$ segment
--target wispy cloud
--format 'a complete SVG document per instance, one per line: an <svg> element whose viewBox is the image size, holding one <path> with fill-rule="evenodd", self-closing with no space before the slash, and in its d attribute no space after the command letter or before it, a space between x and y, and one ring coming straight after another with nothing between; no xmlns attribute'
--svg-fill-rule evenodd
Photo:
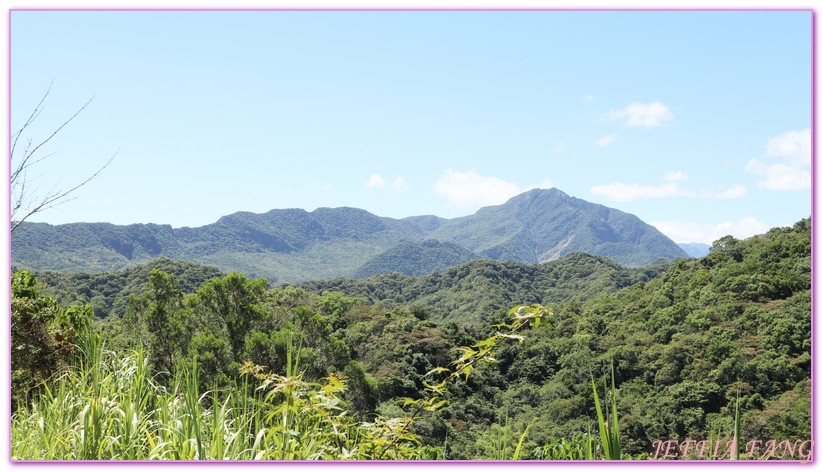
<svg viewBox="0 0 823 472"><path fill-rule="evenodd" d="M652 185L644 185L633 183L614 182L614 183L593 186L588 190L593 194L603 196L613 201L622 202L640 199L655 199L675 197L698 197L706 199L713 199L724 200L740 198L746 195L747 191L746 187L741 185L735 185L724 190L716 191L702 190L698 192L685 187L681 183L688 180L688 176L681 171L671 171L664 175L662 184Z"/></svg>
<svg viewBox="0 0 823 472"><path fill-rule="evenodd" d="M811 184L811 137L810 128L799 131L789 131L778 136L771 138L766 145L765 152L766 156L779 161L770 164L757 159L750 160L744 168L744 172L759 176L763 178L757 182L757 187L772 190L796 190L810 188Z"/></svg>
<svg viewBox="0 0 823 472"><path fill-rule="evenodd" d="M766 147L766 154L770 157L776 157L785 159L794 164L810 166L811 162L811 136L810 129L806 129L799 131L789 131L769 140Z"/></svg>
<svg viewBox="0 0 823 472"><path fill-rule="evenodd" d="M663 178L664 183L657 185L642 185L631 183L614 182L609 184L597 185L590 188L591 193L597 195L604 196L610 200L622 202L645 198L657 199L671 197L691 197L695 195L692 191L682 188L679 182L687 179L686 175L679 171L667 173Z"/></svg>
<svg viewBox="0 0 823 472"><path fill-rule="evenodd" d="M438 179L435 184L435 190L438 195L445 198L449 203L461 209L477 208L483 206L502 204L510 198L523 192L535 188L547 188L552 186L550 179L544 179L541 183L522 187L516 183L506 181L496 177L482 175L473 170L462 172L449 168Z"/></svg>
<svg viewBox="0 0 823 472"><path fill-rule="evenodd" d="M704 192L700 195L704 198L716 199L721 200L727 200L739 198L744 197L747 193L747 188L742 185L735 185L725 190L717 192Z"/></svg>
<svg viewBox="0 0 823 472"><path fill-rule="evenodd" d="M675 242L684 243L695 242L709 244L726 235L731 235L737 238L745 238L768 231L768 226L754 217L748 217L737 221L726 221L719 223L674 220L668 221L650 221L649 223Z"/></svg>
<svg viewBox="0 0 823 472"><path fill-rule="evenodd" d="M395 178L390 186L387 186L386 179L381 175L376 173L371 175L364 185L368 188L383 189L389 189L398 193L402 193L408 190L409 187L402 175Z"/></svg>
<svg viewBox="0 0 823 472"><path fill-rule="evenodd" d="M621 122L628 127L656 127L675 118L667 106L658 101L648 103L634 102L624 108L613 110L604 115L604 120L615 122Z"/></svg>
<svg viewBox="0 0 823 472"><path fill-rule="evenodd" d="M604 148L614 143L616 139L617 135L616 133L612 133L601 137L596 140L595 143L598 147Z"/></svg>
<svg viewBox="0 0 823 472"><path fill-rule="evenodd" d="M594 102L595 101L595 97L593 95L589 94L583 97L583 102L588 103Z"/></svg>
<svg viewBox="0 0 823 472"><path fill-rule="evenodd" d="M393 181L392 188L395 192L402 193L408 190L409 186L408 185L403 177L396 177Z"/></svg>
<svg viewBox="0 0 823 472"><path fill-rule="evenodd" d="M376 174L372 174L365 184L366 188L381 188L385 186L385 180L380 174L374 173Z"/></svg>
<svg viewBox="0 0 823 472"><path fill-rule="evenodd" d="M558 154L560 154L564 152L566 148L566 147L565 143L561 141L562 142L557 142L554 147L554 152Z"/></svg>

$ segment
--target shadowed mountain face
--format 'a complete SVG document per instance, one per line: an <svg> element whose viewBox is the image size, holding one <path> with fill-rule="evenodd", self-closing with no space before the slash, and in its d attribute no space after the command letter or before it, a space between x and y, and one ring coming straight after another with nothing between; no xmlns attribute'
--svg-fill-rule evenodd
<svg viewBox="0 0 823 472"><path fill-rule="evenodd" d="M652 226L629 214L569 196L556 189L535 189L514 197L504 204L482 208L473 215L452 219L424 216L395 219L376 216L364 210L352 208L322 208L309 212L298 209L273 210L263 214L240 212L220 218L216 223L196 228L173 228L169 225L139 224L121 226L104 223L77 223L54 226L43 223L23 223L12 235L12 263L18 267L85 272L111 271L146 262L159 256L213 265L227 271L236 270L253 277L267 277L271 283L286 283L314 279L353 276L361 277L389 271L420 275L438 271L455 264L481 258L519 262L529 264L553 260L570 253L583 252L609 258L628 266L644 265L660 259L687 257L684 251Z"/></svg>

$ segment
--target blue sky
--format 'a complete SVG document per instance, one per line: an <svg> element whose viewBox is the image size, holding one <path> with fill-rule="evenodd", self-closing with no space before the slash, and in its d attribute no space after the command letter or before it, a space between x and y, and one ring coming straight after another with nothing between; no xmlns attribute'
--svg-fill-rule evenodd
<svg viewBox="0 0 823 472"><path fill-rule="evenodd" d="M533 187L556 187L573 196L635 214L678 242L709 242L726 234L746 237L811 215L811 12L753 12L168 12L12 11L11 16L11 125L17 130L52 83L45 108L23 138L42 139L93 96L91 104L42 150L52 154L30 177L41 193L79 183L118 152L112 164L67 203L31 218L54 224L73 222L158 223L199 227L236 211L264 212L274 208L360 207L381 216L401 217L425 214L452 217L466 215Z"/></svg>

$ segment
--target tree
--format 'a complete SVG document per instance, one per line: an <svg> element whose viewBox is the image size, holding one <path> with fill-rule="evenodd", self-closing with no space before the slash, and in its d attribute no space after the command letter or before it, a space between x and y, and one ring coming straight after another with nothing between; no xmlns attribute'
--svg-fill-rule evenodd
<svg viewBox="0 0 823 472"><path fill-rule="evenodd" d="M91 98L59 126L46 138L38 142L32 139L23 138L24 134L40 115L51 89L51 84L41 99L19 130L12 135L10 160L13 171L10 176L11 206L11 231L13 231L28 218L35 214L57 206L72 199L73 193L97 177L116 157L117 152L102 166L89 177L68 189L54 188L43 194L37 195L37 189L31 189L33 182L29 177L29 171L56 153L45 153L44 146L48 143L64 128L70 123L90 104L94 97ZM18 145L23 145L22 151L18 152Z"/></svg>
<svg viewBox="0 0 823 472"><path fill-rule="evenodd" d="M261 304L265 296L265 292L269 287L268 281L264 279L250 280L245 275L234 272L223 278L211 280L201 287L197 292L199 303L198 307L200 314L210 320L221 320L225 325L229 338L232 353L236 356L243 352L246 336L252 328L252 321L264 318Z"/></svg>
<svg viewBox="0 0 823 472"><path fill-rule="evenodd" d="M133 340L141 346L149 348L149 358L156 372L173 373L174 356L186 342L184 327L188 313L183 308L184 296L176 277L158 269L153 269L150 274L147 292L140 296L131 295L123 322L126 328L133 335Z"/></svg>
<svg viewBox="0 0 823 472"><path fill-rule="evenodd" d="M12 274L11 287L11 355L12 405L15 409L17 404L30 398L33 389L59 371L67 363L76 350L81 338L90 325L94 312L89 305L62 307L51 297L40 294L37 288L37 278L30 272L23 269Z"/></svg>

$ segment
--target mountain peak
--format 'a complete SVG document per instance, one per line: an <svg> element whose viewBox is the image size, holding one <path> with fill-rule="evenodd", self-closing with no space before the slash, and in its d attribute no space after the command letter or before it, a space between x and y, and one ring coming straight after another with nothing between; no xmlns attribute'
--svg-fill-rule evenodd
<svg viewBox="0 0 823 472"><path fill-rule="evenodd" d="M509 201L514 200L522 199L545 198L570 198L569 195L557 188L553 187L548 189L540 188L535 188L528 190L509 199Z"/></svg>
<svg viewBox="0 0 823 472"><path fill-rule="evenodd" d="M558 188L545 189L533 189L513 197L501 205L484 207L473 215L446 222L428 237L459 244L483 257L526 263L537 263L555 259L573 252L582 252L607 257L625 265L644 265L662 258L687 257L684 251L655 228L643 222L636 216L570 196Z"/></svg>
<svg viewBox="0 0 823 472"><path fill-rule="evenodd" d="M281 283L368 273L388 267L409 272L439 270L445 265L475 258L485 258L531 264L553 260L576 251L609 258L623 265L642 265L664 258L686 257L686 253L661 233L635 216L573 197L556 188L534 188L511 198L504 204L482 208L472 215L452 219L424 216L397 219L377 216L365 210L351 207L318 208L310 212L300 209L276 209L262 214L239 212L220 218L216 223L197 228L173 228L154 225L133 225L129 226L76 224L51 227L32 224L21 225L12 235L12 261L20 267L77 271L116 270L161 256L216 265L226 271L235 270Z"/></svg>

